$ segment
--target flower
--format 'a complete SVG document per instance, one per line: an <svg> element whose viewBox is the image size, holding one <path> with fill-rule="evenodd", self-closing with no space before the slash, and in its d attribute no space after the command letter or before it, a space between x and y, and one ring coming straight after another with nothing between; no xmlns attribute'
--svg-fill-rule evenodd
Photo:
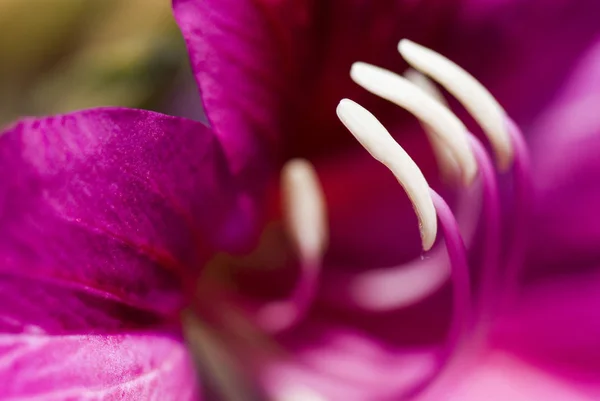
<svg viewBox="0 0 600 401"><path fill-rule="evenodd" d="M590 106L595 101L592 88L597 79L597 24L589 17L599 12L593 2L481 1L431 2L325 2L281 1L260 2L175 0L175 15L185 37L210 126L225 140L236 138L228 153L241 172L256 153L247 151L249 143L265 142L266 156L283 162L297 155L313 161L323 186L329 217L330 242L322 266L320 288L306 317L292 329L277 335L273 352L245 351L238 338L229 339L254 377L274 399L399 399L439 368L435 354L444 340L452 312L443 252L434 253L423 263L405 264L420 255L417 222L402 190L358 149L331 112L342 97L349 97L374 113L415 160L432 186L448 198L455 211L466 212L458 221L467 234L471 263L482 271L482 240L468 231L469 222L480 231L495 227L480 216L470 189L443 184L421 128L403 113L353 84L346 73L354 62L363 61L401 73L406 66L394 50L399 39L407 37L443 53L476 76L524 130L532 154L533 202L527 224L511 214L516 196L506 175L501 175L502 220L524 225L532 240L508 239L487 242L510 247L496 252L513 252L518 267L519 247L528 244L518 307L487 314L487 302L477 302L478 323L458 355L477 355L472 381L449 380L459 399L521 396L530 399L550 398L534 390L550 391L561 400L573 393L585 398L595 386L592 359L584 356L597 332L588 315L575 318L573 308L555 307L564 294L573 297L579 278L565 279L558 273L580 276L595 266L597 238L593 223L574 229L584 218L574 218L573 204L581 205L577 212L591 217L597 167L587 155L579 160L583 148L596 149L597 120ZM276 300L290 284L272 274L257 272L253 282L247 261L233 288ZM571 332L547 334L550 321L562 321L590 333L580 349L567 339ZM520 371L533 389L506 386L498 377ZM581 304L596 305L593 294L596 275L583 279L590 288L582 298ZM511 292L492 280L492 291L475 290L493 299ZM476 376L477 372L490 373L484 382ZM456 114L468 123L467 113L458 110ZM562 289L555 294L545 286ZM502 267L504 256L494 261ZM568 362L569 356L583 363ZM570 137L575 130L583 136Z"/></svg>
<svg viewBox="0 0 600 401"><path fill-rule="evenodd" d="M550 223L566 217L578 200L586 217L594 195L568 190L572 184L589 188L584 176L597 173L592 156L581 157L581 143L562 133L541 138L534 131L567 125L561 100L567 99L569 108L590 91L568 88L567 98L557 97L556 110L545 106L590 48L597 25L584 1L575 6L558 2L540 17L534 1L481 3L344 2L176 0L174 12L185 37L210 126L145 111L114 108L88 110L55 117L22 120L0 135L0 162L7 175L0 186L0 267L5 298L2 310L2 398L29 397L47 398L198 399L201 389L184 343L179 312L188 304L231 348L263 390L276 399L397 399L431 376L432 368L444 367L440 387L461 358L446 355L470 355L462 344L472 344L468 318L458 320L449 348L444 342L450 314L447 290L436 291L448 278L443 250L427 259L434 268L414 268L433 277L410 294L399 299L351 297L354 283L390 281L382 272L406 277L404 269L382 269L411 260L422 252L417 220L404 192L352 139L333 114L339 99L347 95L367 107L392 131L419 167L403 157L402 162L425 175L400 178L418 211L425 248L431 244L436 209L455 271L454 289L465 287L466 262L451 212L437 196L422 192L431 184L451 201L466 194L466 218L479 219L468 189L455 185L444 186L422 130L393 106L353 85L346 73L357 59L394 70L395 42L405 36L442 50L482 79L520 125L528 127L532 151L538 204L531 228L537 242L552 246L552 253L541 253L533 242L528 266L541 267L529 280L549 277L545 256L556 262L567 260L593 264L595 226L586 227L578 242ZM590 347L565 351L563 337L540 337L545 319L524 337L531 311L539 316L539 302L554 298L535 294L532 283L526 288L536 302L516 315L498 318L482 337L530 351L529 357L547 357L542 367L570 368L559 355L590 357ZM268 186L283 166L284 210L268 209ZM254 246L259 228L264 232L261 246L238 267L224 253L238 253ZM577 170L567 175L544 155L558 147L565 153L561 164ZM465 168L470 148L463 142L448 159ZM518 31L535 21L541 24L533 37L525 41ZM535 53L553 34L570 39L552 43L552 52ZM284 214L288 220L287 242L279 226L266 223ZM455 38L448 47L432 28L455 31ZM467 291L454 291L455 305L468 305ZM475 50L493 46L497 50L483 61ZM548 67L545 77L534 76L541 56ZM555 19L564 20L568 10L573 19L557 32ZM319 181L309 163L289 160L298 155L313 161ZM462 381L450 380L452 391L463 391ZM275 341L266 341L256 329L272 334ZM597 141L590 135L588 148L591 156ZM316 292L316 268L320 268L320 290ZM501 350L487 344L469 349ZM290 271L301 271L298 286ZM481 249L473 235L470 249ZM580 336L586 346L596 337ZM515 57L530 51L533 59ZM327 204L329 228L323 224ZM471 251L472 258L490 255ZM593 391L592 384L576 391Z"/></svg>

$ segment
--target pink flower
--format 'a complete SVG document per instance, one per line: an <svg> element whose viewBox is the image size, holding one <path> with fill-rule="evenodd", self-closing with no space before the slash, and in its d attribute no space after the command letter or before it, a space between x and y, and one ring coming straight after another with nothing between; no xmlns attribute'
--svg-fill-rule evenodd
<svg viewBox="0 0 600 401"><path fill-rule="evenodd" d="M595 273L598 238L592 205L596 204L598 167L591 156L598 147L594 92L599 79L597 5L591 2L489 1L423 2L192 1L174 1L175 13L187 43L208 119L225 143L230 139L229 156L244 170L247 143L265 142L266 155L281 163L296 155L308 158L314 163L325 194L330 235L313 306L292 329L276 335L276 354L236 349L252 375L274 399L320 399L396 400L413 392L436 399L435 387L442 387L441 399L455 391L455 399L568 399L597 399L598 374L594 342L598 336L597 293L600 283ZM352 83L348 73L353 62L363 61L400 73L407 67L394 49L404 36L439 51L475 75L499 101L510 117L524 129L532 159L530 170L523 154L521 172L499 174L500 198L479 204L478 189L443 183L423 131L413 119ZM439 378L440 361L453 311L444 253L434 251L419 264L420 246L417 222L403 191L350 137L331 111L344 96L354 100L375 114L415 160L429 182L449 200L464 230L473 272L473 320ZM276 274L241 272L234 287L253 295L278 299L291 286L288 273L280 280L277 273L294 268L280 264ZM481 131L451 99L452 110L476 133ZM512 182L521 174L524 189L531 175L533 193L519 193ZM502 152L513 153L511 140L493 144L502 163ZM520 298L509 288L519 272ZM571 298L573 305L557 307L565 297ZM578 291L580 280L586 283L586 291ZM468 234L469 223L475 224L475 233ZM494 221L494 207L503 213Z"/></svg>
<svg viewBox="0 0 600 401"><path fill-rule="evenodd" d="M234 353L263 392L276 399L397 399L405 395L470 397L577 400L597 398L598 324L597 230L593 210L597 196L597 114L590 111L599 82L596 6L591 2L490 1L436 2L381 1L175 0L174 12L187 43L210 126L145 111L113 108L87 110L62 116L25 119L0 133L0 170L6 172L0 185L0 281L4 301L0 307L0 399L200 399L202 390L182 334L181 310L189 305ZM404 69L395 43L406 36L442 52L480 78L526 132L532 154L533 204L516 205L511 173L499 177L504 221L525 224L509 213L527 211L529 242L520 237L494 238L494 207L477 199L479 189L441 180L432 150L417 123L394 106L353 84L348 74L352 62L365 61L400 72ZM378 116L416 162L425 177L403 177L421 219L424 244L429 247L438 214L452 258L453 288L446 284L449 272L442 247L425 254L427 265L406 266L422 253L418 224L404 190L352 138L333 113L341 97L351 97ZM501 308L507 287L495 280L474 286L477 303L472 320L466 266L452 210L466 211L458 220L461 230L473 222L481 235L465 235L475 278L491 270L485 262L506 261L488 257L498 251L516 258L508 265L519 269L520 244L528 246L519 308ZM425 181L451 202L451 211L433 194L437 211L423 205ZM459 162L466 179L471 147L461 144L451 160ZM259 231L263 240L256 253L236 262L222 254L240 254L255 247ZM284 165L285 204L272 207L281 189L276 182ZM527 178L525 153L514 152L522 177ZM494 205L493 175L477 182L487 183L490 204ZM290 233L269 223L286 216ZM308 163L288 160L299 155L314 163L319 181ZM500 158L513 150L514 141L506 148L495 146Z"/></svg>

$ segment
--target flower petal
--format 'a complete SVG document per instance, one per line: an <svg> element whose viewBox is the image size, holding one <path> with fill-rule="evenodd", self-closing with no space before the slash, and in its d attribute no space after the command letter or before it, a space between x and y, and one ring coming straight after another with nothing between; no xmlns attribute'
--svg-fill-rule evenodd
<svg viewBox="0 0 600 401"><path fill-rule="evenodd" d="M308 329L304 327L294 341L292 358L273 361L264 364L260 379L266 390L274 399L289 400L299 399L330 400L384 400L397 399L427 378L435 371L436 363L435 355L430 348L414 346L396 347L356 330L332 326L326 327L317 324Z"/></svg>
<svg viewBox="0 0 600 401"><path fill-rule="evenodd" d="M113 294L103 292L96 288L75 285L54 280L40 280L36 278L28 278L0 273L0 292L4 300L0 305L0 333L64 334L81 333L87 334L113 332L128 329L136 329L164 324L164 317L127 304L128 299L119 299Z"/></svg>
<svg viewBox="0 0 600 401"><path fill-rule="evenodd" d="M584 0L576 2L561 0L549 2L542 0L495 0L491 1L463 0L450 32L450 38L440 50L469 71L485 84L516 121L527 128L558 93L583 54L595 43L600 32L596 17L600 12L600 3L594 0Z"/></svg>
<svg viewBox="0 0 600 401"><path fill-rule="evenodd" d="M534 177L537 189L537 195L532 237L533 245L530 255L531 264L543 271L555 270L563 273L572 272L578 267L597 267L600 259L600 222L597 211L600 200L600 164L597 156L600 151L600 120L597 106L600 101L600 39L592 49L582 58L561 92L535 125L530 130Z"/></svg>
<svg viewBox="0 0 600 401"><path fill-rule="evenodd" d="M94 109L61 116L24 120L5 131L0 138L0 171L4 172L0 186L0 272L5 276L16 276L59 284L144 309L166 313L176 310L181 304L181 290L175 274L187 274L202 267L213 247L233 245L248 234L248 205L232 180L219 143L207 128L198 123L143 111L123 109Z"/></svg>
<svg viewBox="0 0 600 401"><path fill-rule="evenodd" d="M518 401L536 401L540 400L559 401L591 401L596 400L599 393L595 393L578 388L562 378L554 376L539 368L517 358L512 354L501 351L494 351L480 357L474 366L455 371L451 379L438 384L422 397L422 401L478 401L482 400L499 401L513 400Z"/></svg>
<svg viewBox="0 0 600 401"><path fill-rule="evenodd" d="M549 371L571 380L576 380L581 384L587 383L600 389L597 379L600 375L600 349L597 342L600 337L600 270L572 277L561 277L529 288L522 301L512 313L499 321L494 334L494 344L521 356Z"/></svg>
<svg viewBox="0 0 600 401"><path fill-rule="evenodd" d="M3 384L0 388L0 398L15 400L87 400L91 399L114 400L136 400L145 399L168 400L200 400L199 387L191 359L181 338L173 334L158 332L138 332L110 335L84 335L54 336L15 334L0 334L0 379Z"/></svg>
<svg viewBox="0 0 600 401"><path fill-rule="evenodd" d="M340 98L348 97L358 101L369 109L398 112L395 107L371 96L352 83L348 73L353 62L361 60L392 68L401 60L395 51L397 41L404 36L410 36L418 40L430 37L429 31L437 31L453 6L450 2L425 3L393 0L370 2L359 0L309 1L305 0L291 1L197 0L173 0L175 16L185 39L208 119L215 130L222 137L230 159L236 163L235 170L246 163L258 138L280 146L277 150L278 155L283 151L285 157L298 155L331 154L331 144L354 144L352 139L337 120L334 110Z"/></svg>

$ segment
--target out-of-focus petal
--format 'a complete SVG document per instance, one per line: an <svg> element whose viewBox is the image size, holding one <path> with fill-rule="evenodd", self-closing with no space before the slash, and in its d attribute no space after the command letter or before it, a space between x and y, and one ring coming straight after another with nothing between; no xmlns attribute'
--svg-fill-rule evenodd
<svg viewBox="0 0 600 401"><path fill-rule="evenodd" d="M49 336L32 334L0 334L0 398L15 400L131 400L200 400L198 381L192 361L180 336L164 332L145 332L141 331L118 334Z"/></svg>
<svg viewBox="0 0 600 401"><path fill-rule="evenodd" d="M471 72L489 88L516 121L524 125L526 135L530 125L559 92L580 59L595 42L600 34L600 27L597 23L597 16L600 12L600 3L594 0L571 1L567 0L546 1L542 0L463 0L458 14L448 35L449 40L438 49Z"/></svg>
<svg viewBox="0 0 600 401"><path fill-rule="evenodd" d="M198 123L143 111L123 109L94 109L61 116L23 120L0 135L0 171L4 172L0 186L0 271L2 275L33 279L108 298L136 307L165 313L175 311L182 301L180 284L175 275L201 269L214 246L224 247L237 243L246 235L250 211L246 210L243 196L235 187L219 143L210 130Z"/></svg>
<svg viewBox="0 0 600 401"><path fill-rule="evenodd" d="M258 348L249 348L248 341L254 338L246 326L238 325L234 336L223 335L236 356L242 360L248 374L256 380L271 397L282 400L304 399L325 400L347 399L352 400L395 400L418 389L437 373L451 312L439 307L450 303L443 303L441 298L450 295L445 291L415 307L383 313L368 311L336 309L319 303L314 306L304 320L291 329L278 334L271 339L254 343ZM227 331L227 317L232 325L239 323L225 313L221 313Z"/></svg>
<svg viewBox="0 0 600 401"><path fill-rule="evenodd" d="M583 386L594 387L600 392L600 348L597 343L600 336L600 272L595 272L569 277L563 276L529 288L521 302L510 314L499 320L492 341L498 346L510 350L546 370L562 376L567 380L572 380Z"/></svg>
<svg viewBox="0 0 600 401"><path fill-rule="evenodd" d="M566 273L578 267L596 267L600 256L600 221L597 210L600 199L600 163L597 155L600 151L600 119L597 107L600 101L600 40L582 59L554 103L544 113L530 131L534 176L537 192L532 238L533 245L530 255L531 262L536 267L546 270L554 268Z"/></svg>
<svg viewBox="0 0 600 401"><path fill-rule="evenodd" d="M595 401L600 393L594 393L576 386L561 377L553 375L541 368L530 364L509 353L498 350L487 353L479 358L476 364L469 369L453 372L453 376L446 381L439 383L421 398L422 401L478 401L482 400L499 401L536 401L540 400L559 401Z"/></svg>
<svg viewBox="0 0 600 401"><path fill-rule="evenodd" d="M308 327L303 327L294 342L285 344L293 347L290 359L284 352L283 359L264 364L260 379L268 393L276 399L287 400L303 399L318 400L387 400L396 399L428 378L434 371L436 364L433 348L402 346L398 347L377 339L359 330L337 327L333 325L326 326L318 323Z"/></svg>

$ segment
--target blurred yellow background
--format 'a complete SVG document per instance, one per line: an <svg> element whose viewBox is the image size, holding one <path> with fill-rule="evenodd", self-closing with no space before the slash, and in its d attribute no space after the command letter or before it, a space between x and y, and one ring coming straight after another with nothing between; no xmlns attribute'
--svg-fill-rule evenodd
<svg viewBox="0 0 600 401"><path fill-rule="evenodd" d="M0 127L21 116L52 114L90 107L106 105L153 108L168 89L187 61L183 40L172 17L170 0L0 0Z"/></svg>

